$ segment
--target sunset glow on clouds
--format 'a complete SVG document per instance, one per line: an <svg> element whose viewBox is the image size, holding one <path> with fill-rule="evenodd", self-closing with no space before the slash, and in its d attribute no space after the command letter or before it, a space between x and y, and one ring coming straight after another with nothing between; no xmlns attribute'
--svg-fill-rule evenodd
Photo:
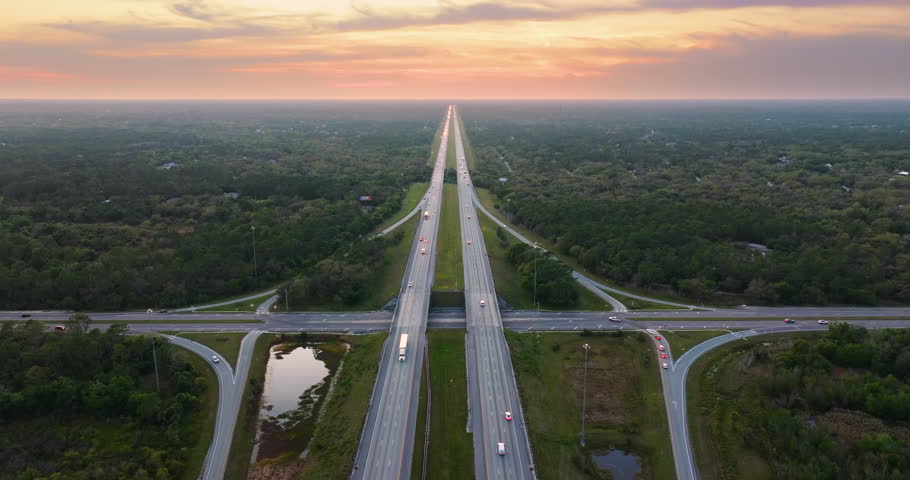
<svg viewBox="0 0 910 480"><path fill-rule="evenodd" d="M31 0L4 7L4 23L0 28L0 98L785 98L910 97L910 3L905 0L622 0L386 1L231 0Z"/></svg>

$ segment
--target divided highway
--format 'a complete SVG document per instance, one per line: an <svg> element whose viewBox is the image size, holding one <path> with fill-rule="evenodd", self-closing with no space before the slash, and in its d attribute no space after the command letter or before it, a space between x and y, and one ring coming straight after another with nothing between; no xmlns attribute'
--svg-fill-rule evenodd
<svg viewBox="0 0 910 480"><path fill-rule="evenodd" d="M421 372L430 296L435 272L437 237L442 198L442 187L448 143L449 127L453 109L449 106L427 197L423 201L425 215L422 219L412 246L397 305L392 321L389 335L385 343L377 376L358 450L352 475L355 480L408 480L410 476ZM403 334L408 334L405 361L399 361L399 342Z"/></svg>
<svg viewBox="0 0 910 480"><path fill-rule="evenodd" d="M468 332L466 357L468 374L470 427L473 434L475 462L475 475L476 479L536 479L521 405L499 309L491 271L480 226L476 216L473 199L475 195L464 158L464 149L457 117L453 125L457 166L457 176L461 222L467 328ZM506 418L506 412L510 412L512 419Z"/></svg>

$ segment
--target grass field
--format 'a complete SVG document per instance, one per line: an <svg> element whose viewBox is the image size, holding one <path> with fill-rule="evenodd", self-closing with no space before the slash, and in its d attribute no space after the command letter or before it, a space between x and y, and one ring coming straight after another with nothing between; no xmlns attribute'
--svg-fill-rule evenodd
<svg viewBox="0 0 910 480"><path fill-rule="evenodd" d="M771 357L780 352L789 349L797 339L819 338L822 333L805 333L781 335L777 334L750 337L747 342L734 342L721 346L706 353L693 364L687 378L687 405L691 440L695 459L700 478L707 480L730 478L745 478L757 480L769 480L774 478L766 461L742 441L737 418L754 409L765 410L760 404L760 396L752 394L771 369L773 362L754 363L743 360L755 346L765 347Z"/></svg>
<svg viewBox="0 0 910 480"><path fill-rule="evenodd" d="M426 401L428 393L427 388L428 379L425 368L421 376L418 403L418 410L416 422L416 429L414 437L414 441L410 480L422 480L422 475L424 446L426 437L427 403Z"/></svg>
<svg viewBox="0 0 910 480"><path fill-rule="evenodd" d="M477 162L475 157L473 151L471 144L470 139L464 126L463 119L459 114L458 121L462 137L463 145L464 143L465 156L468 167L472 171L477 169Z"/></svg>
<svg viewBox="0 0 910 480"><path fill-rule="evenodd" d="M341 339L350 343L351 349L346 355L335 382L334 389L317 424L310 446L310 451L299 478L327 480L332 479L343 480L348 478L352 470L354 459L365 418L368 404L376 376L382 347L387 333L378 333L369 335L345 336Z"/></svg>
<svg viewBox="0 0 910 480"><path fill-rule="evenodd" d="M461 237L461 227L459 215L457 187L447 183L443 189L443 201L438 236L438 246L431 245L427 248L436 248L437 253L435 279L433 288L439 290L450 290L464 288Z"/></svg>
<svg viewBox="0 0 910 480"><path fill-rule="evenodd" d="M387 228L402 218L407 214L414 210L427 191L428 187L428 182L410 183L402 201L402 206L399 210L384 221L374 231L379 232Z"/></svg>
<svg viewBox="0 0 910 480"><path fill-rule="evenodd" d="M474 459L472 435L466 432L467 416L467 387L465 357L465 330L460 329L428 330L431 395L431 421L427 471L433 473L430 478L445 480L462 480L474 478Z"/></svg>
<svg viewBox="0 0 910 480"><path fill-rule="evenodd" d="M253 446L252 442L256 433L259 404L258 400L264 380L270 345L278 335L274 334L263 334L257 340L251 359L251 363L238 414L236 426L233 435L225 476L225 480L246 480Z"/></svg>
<svg viewBox="0 0 910 480"><path fill-rule="evenodd" d="M415 216L403 224L395 231L403 231L403 237L398 244L386 248L381 266L377 268L373 285L374 287L370 294L366 296L360 304L351 307L355 310L375 310L382 307L386 302L399 293L404 273L411 251L419 220L419 216Z"/></svg>
<svg viewBox="0 0 910 480"><path fill-rule="evenodd" d="M678 307L634 298L612 292L605 292L607 293L615 298L625 305L630 310L688 310L682 307Z"/></svg>
<svg viewBox="0 0 910 480"><path fill-rule="evenodd" d="M681 330L677 331L663 330L659 330L660 334L665 337L670 346L673 357L678 359L680 357L691 348L709 339L729 333L730 332L717 330L709 331Z"/></svg>
<svg viewBox="0 0 910 480"><path fill-rule="evenodd" d="M267 294L252 299L236 302L231 304L214 307L203 309L197 309L196 312L255 312L258 306L269 298L275 294Z"/></svg>
<svg viewBox="0 0 910 480"><path fill-rule="evenodd" d="M543 480L601 479L592 461L591 454L606 452L611 446L638 455L641 460L641 479L675 478L672 453L657 362L644 333L621 333L585 335L570 333L522 334L506 331L520 391L539 478ZM584 362L584 344L589 344L587 376L586 447L580 447L581 398Z"/></svg>
<svg viewBox="0 0 910 480"><path fill-rule="evenodd" d="M178 352L178 356L190 362L203 377L208 387L200 399L200 413L192 417L193 421L184 423L182 427L183 431L180 435L198 435L197 444L188 451L187 467L181 480L194 480L198 477L201 470L213 436L219 396L218 380L213 370L206 360L191 352L180 347L175 346Z"/></svg>
<svg viewBox="0 0 910 480"><path fill-rule="evenodd" d="M236 368L236 364L242 339L248 334L246 333L233 332L229 333L201 333L194 332L190 333L180 333L179 336L202 344L216 351L224 360L228 361L232 368Z"/></svg>
<svg viewBox="0 0 910 480"><path fill-rule="evenodd" d="M482 212L478 212L478 218L482 230L497 293L516 309L535 309L536 307L533 303L533 293L524 288L520 284L520 276L516 268L507 260L507 253L511 245L518 243L517 239L507 234L504 240L500 240L496 233L498 226ZM579 301L574 309L581 310L611 310L611 306L576 282L573 283L579 296ZM542 308L548 309L552 307L543 303Z"/></svg>

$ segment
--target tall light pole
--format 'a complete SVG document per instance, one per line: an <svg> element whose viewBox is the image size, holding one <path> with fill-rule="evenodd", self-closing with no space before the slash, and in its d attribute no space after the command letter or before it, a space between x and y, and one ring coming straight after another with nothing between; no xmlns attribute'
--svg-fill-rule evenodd
<svg viewBox="0 0 910 480"><path fill-rule="evenodd" d="M155 346L155 338L154 336L152 337L153 355L154 367L155 369L156 385L157 390L160 394L160 385L158 371L157 362L157 358Z"/></svg>
<svg viewBox="0 0 910 480"><path fill-rule="evenodd" d="M533 246L534 250L534 276L533 301L536 306L537 303L536 291L537 289L537 270L536 266L538 253L538 242L534 242ZM538 310L539 312L539 305Z"/></svg>
<svg viewBox="0 0 910 480"><path fill-rule="evenodd" d="M580 445L584 447L585 445L585 420L586 398L586 385L587 367L587 363L588 351L590 347L589 344L583 344L585 360L584 361L583 392L582 413L581 438Z"/></svg>
<svg viewBox="0 0 910 480"><path fill-rule="evenodd" d="M511 198L507 198L507 219L509 223L511 223L510 208L510 206Z"/></svg>
<svg viewBox="0 0 910 480"><path fill-rule="evenodd" d="M255 226L251 226L252 242L253 255L254 267L254 276L257 287L258 285L258 271L256 255L255 236Z"/></svg>

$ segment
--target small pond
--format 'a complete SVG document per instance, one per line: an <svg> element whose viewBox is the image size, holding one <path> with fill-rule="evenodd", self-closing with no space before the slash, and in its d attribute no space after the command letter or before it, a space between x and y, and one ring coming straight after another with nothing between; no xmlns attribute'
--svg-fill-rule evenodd
<svg viewBox="0 0 910 480"><path fill-rule="evenodd" d="M320 384L330 372L323 361L317 358L318 349L308 347L297 347L285 352L283 345L278 345L271 348L270 355L266 368L261 414L263 418L278 418L279 424L283 424L287 419L285 415L299 408L301 403L301 395L311 390L313 386Z"/></svg>
<svg viewBox="0 0 910 480"><path fill-rule="evenodd" d="M641 469L639 458L635 455L619 450L611 450L609 453L601 455L592 455L594 463L601 469L610 471L615 480L635 480Z"/></svg>

